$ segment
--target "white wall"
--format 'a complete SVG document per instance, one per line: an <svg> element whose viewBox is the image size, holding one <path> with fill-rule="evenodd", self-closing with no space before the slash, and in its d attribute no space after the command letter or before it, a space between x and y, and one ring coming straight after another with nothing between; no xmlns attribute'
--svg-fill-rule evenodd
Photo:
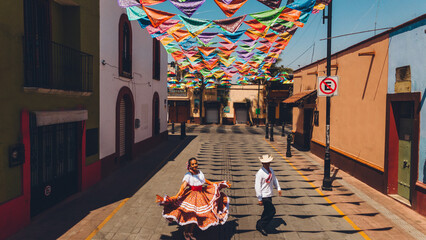
<svg viewBox="0 0 426 240"><path fill-rule="evenodd" d="M160 101L160 132L166 131L167 127L166 116L167 118L167 109L163 99L167 99L167 54L164 48L161 46L161 76L159 81L152 79L152 38L145 29L141 29L137 21L131 21L132 33L132 63L133 79L130 80L119 76L118 70L119 62L118 58L119 24L120 15L127 11L119 7L116 1L100 1L100 79L100 159L115 153L116 109L116 102L119 91L123 86L127 86L132 91L135 111L135 118L141 119L141 126L135 130L135 144L152 136L152 104L154 92L158 92ZM102 60L105 60L106 65L101 64Z"/></svg>

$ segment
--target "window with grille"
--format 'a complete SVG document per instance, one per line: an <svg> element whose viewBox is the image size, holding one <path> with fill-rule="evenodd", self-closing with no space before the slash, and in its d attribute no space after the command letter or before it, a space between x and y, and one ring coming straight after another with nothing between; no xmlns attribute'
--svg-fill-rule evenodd
<svg viewBox="0 0 426 240"><path fill-rule="evenodd" d="M153 79L158 80L160 80L160 41L154 38L153 41Z"/></svg>
<svg viewBox="0 0 426 240"><path fill-rule="evenodd" d="M130 23L127 16L124 14L120 16L119 31L119 75L123 77L130 78L132 78L132 32Z"/></svg>

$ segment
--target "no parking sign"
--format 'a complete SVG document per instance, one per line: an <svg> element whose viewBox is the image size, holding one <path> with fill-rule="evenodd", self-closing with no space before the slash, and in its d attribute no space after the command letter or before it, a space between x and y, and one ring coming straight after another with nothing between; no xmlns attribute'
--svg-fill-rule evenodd
<svg viewBox="0 0 426 240"><path fill-rule="evenodd" d="M337 96L338 94L338 76L331 76L327 77L318 77L318 88L317 95L320 96Z"/></svg>

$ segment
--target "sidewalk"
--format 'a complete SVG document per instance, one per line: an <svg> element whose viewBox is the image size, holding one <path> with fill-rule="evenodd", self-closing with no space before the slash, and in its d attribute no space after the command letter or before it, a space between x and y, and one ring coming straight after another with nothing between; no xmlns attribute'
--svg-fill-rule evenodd
<svg viewBox="0 0 426 240"><path fill-rule="evenodd" d="M117 207L123 199L129 198L157 172L163 166L169 161L173 160L176 155L186 147L186 146L193 138L190 137L182 140L177 136L169 136L169 140L161 144L156 148L144 154L116 171L87 190L74 195L50 209L35 217L29 225L16 234L9 238L9 240L33 240L68 239L86 239Z"/></svg>

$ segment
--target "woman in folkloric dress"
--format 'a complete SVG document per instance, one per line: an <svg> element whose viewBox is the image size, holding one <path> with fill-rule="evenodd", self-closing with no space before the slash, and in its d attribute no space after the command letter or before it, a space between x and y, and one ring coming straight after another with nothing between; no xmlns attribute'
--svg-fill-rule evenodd
<svg viewBox="0 0 426 240"><path fill-rule="evenodd" d="M205 230L211 226L214 226L225 223L228 217L229 203L229 199L224 193L220 192L221 188L230 188L230 183L225 181L215 183L205 179L204 175L198 168L198 162L196 158L190 158L187 163L187 169L189 170L184 176L180 190L175 196L171 197L167 196L163 197L157 196L157 202L164 207L162 216L170 221L176 221L179 225L184 226L184 235L185 239L196 239L193 235L193 230L196 225L202 230ZM203 186L206 182L207 186Z"/></svg>

